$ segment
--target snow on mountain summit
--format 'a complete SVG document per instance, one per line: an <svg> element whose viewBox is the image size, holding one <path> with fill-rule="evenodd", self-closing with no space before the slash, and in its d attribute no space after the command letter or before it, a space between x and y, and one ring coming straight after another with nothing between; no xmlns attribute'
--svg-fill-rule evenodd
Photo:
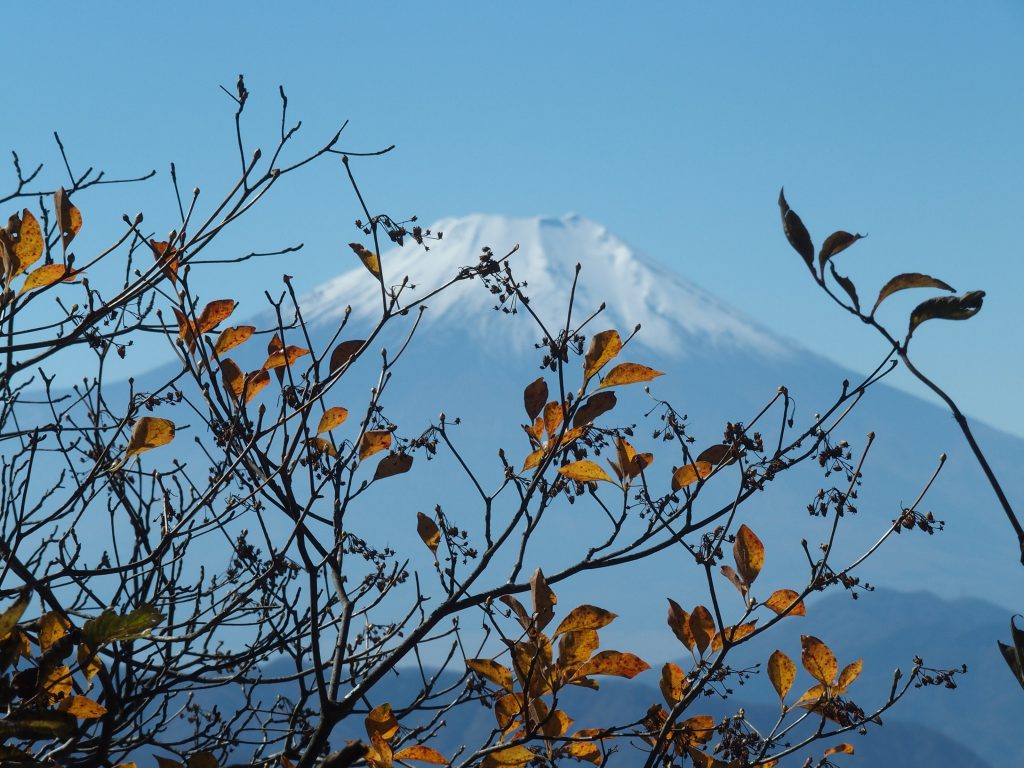
<svg viewBox="0 0 1024 768"><path fill-rule="evenodd" d="M500 257L519 244L519 250L510 257L515 278L526 281L532 308L554 329L563 319L576 263L583 265L576 293L574 318L583 319L603 303L607 308L590 331L614 327L627 334L639 322L643 327L636 341L660 354L683 357L699 348L744 350L771 357L786 356L792 347L664 266L641 256L601 225L572 213L559 218L545 217L517 218L480 214L440 220L429 228L443 233L443 240L431 242L429 252L411 243L382 254L381 262L386 284L395 286L407 275L416 288L405 293L405 305L451 278L462 266L476 264L485 245ZM429 300L424 324L463 329L476 337L499 331L506 342L524 349L537 340L536 329L528 322L514 323L491 309L496 301L477 279L461 283ZM355 321L375 318L380 309L380 297L372 277L361 267L355 267L302 297L303 314L316 325L336 322L349 304Z"/></svg>

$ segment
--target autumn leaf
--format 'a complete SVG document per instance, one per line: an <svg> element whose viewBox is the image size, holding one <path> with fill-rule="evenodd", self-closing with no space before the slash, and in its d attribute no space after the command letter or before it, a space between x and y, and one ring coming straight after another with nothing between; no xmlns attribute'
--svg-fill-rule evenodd
<svg viewBox="0 0 1024 768"><path fill-rule="evenodd" d="M448 765L448 760L436 750L430 747L423 745L413 745L402 749L393 755L393 760L410 760L428 763L438 765Z"/></svg>
<svg viewBox="0 0 1024 768"><path fill-rule="evenodd" d="M705 651L709 646L715 633L715 622L709 610L703 606L697 606L691 614L688 623L699 655L703 655Z"/></svg>
<svg viewBox="0 0 1024 768"><path fill-rule="evenodd" d="M271 353L261 368L265 370L271 370L278 368L290 366L298 359L310 353L310 350L293 345L289 345L283 349Z"/></svg>
<svg viewBox="0 0 1024 768"><path fill-rule="evenodd" d="M837 686L837 693L844 693L849 686L859 677L863 666L863 660L856 660L843 668L839 675Z"/></svg>
<svg viewBox="0 0 1024 768"><path fill-rule="evenodd" d="M525 608L513 595L504 595L498 599L504 604L510 608L524 630L529 630L532 624L532 620Z"/></svg>
<svg viewBox="0 0 1024 768"><path fill-rule="evenodd" d="M323 454L330 456L336 459L339 457L336 449L330 441L323 438L315 437L309 440L309 444L313 446L318 451Z"/></svg>
<svg viewBox="0 0 1024 768"><path fill-rule="evenodd" d="M440 530L433 520L422 512L417 512L417 532L421 539L424 543L436 557L436 552L440 542Z"/></svg>
<svg viewBox="0 0 1024 768"><path fill-rule="evenodd" d="M733 549L734 558L740 575L746 585L751 586L756 579L764 563L764 548L763 544L750 528L744 524L738 529Z"/></svg>
<svg viewBox="0 0 1024 768"><path fill-rule="evenodd" d="M88 697L81 695L72 695L62 700L58 708L61 711L70 714L79 719L95 719L100 717L107 712L106 708Z"/></svg>
<svg viewBox="0 0 1024 768"><path fill-rule="evenodd" d="M781 614L789 609L788 616L806 616L806 609L802 600L799 600L799 594L793 590L787 589L776 590L763 604L777 614Z"/></svg>
<svg viewBox="0 0 1024 768"><path fill-rule="evenodd" d="M715 634L712 640L711 647L712 652L717 652L723 649L726 640L733 644L737 643L754 632L756 628L756 621L739 625L726 627L722 631Z"/></svg>
<svg viewBox="0 0 1024 768"><path fill-rule="evenodd" d="M908 339L920 324L931 319L964 320L972 317L979 312L982 307L985 291L971 291L959 296L938 297L926 300L917 306L911 314L908 335Z"/></svg>
<svg viewBox="0 0 1024 768"><path fill-rule="evenodd" d="M594 743L586 741L573 741L568 745L567 750L570 755L578 760L590 762L596 765L602 765L602 756L600 748Z"/></svg>
<svg viewBox="0 0 1024 768"><path fill-rule="evenodd" d="M129 640L147 636L165 617L151 605L144 604L125 614L118 614L112 610L106 610L100 616L85 623L82 629L83 640L96 649L110 642Z"/></svg>
<svg viewBox="0 0 1024 768"><path fill-rule="evenodd" d="M554 616L554 607L557 603L557 597L548 585L541 569L537 568L530 580L533 614L535 621L533 625L536 632L543 631Z"/></svg>
<svg viewBox="0 0 1024 768"><path fill-rule="evenodd" d="M700 715L689 718L678 725L676 731L683 740L691 745L703 744L709 741L714 733L715 723L713 718L708 715Z"/></svg>
<svg viewBox="0 0 1024 768"><path fill-rule="evenodd" d="M393 714L390 703L384 703L371 710L363 722L368 736L373 742L376 738L388 743L398 733L399 725Z"/></svg>
<svg viewBox="0 0 1024 768"><path fill-rule="evenodd" d="M197 751L191 753L187 760L187 768L219 768L219 763L213 754L207 751Z"/></svg>
<svg viewBox="0 0 1024 768"><path fill-rule="evenodd" d="M709 463L712 467L725 466L735 463L738 459L734 445L716 444L702 451L697 458L697 463L704 462Z"/></svg>
<svg viewBox="0 0 1024 768"><path fill-rule="evenodd" d="M215 353L219 356L247 341L253 334L256 330L254 326L242 325L244 326L229 327L222 331L215 342L214 349Z"/></svg>
<svg viewBox="0 0 1024 768"><path fill-rule="evenodd" d="M545 430L550 440L555 435L564 418L564 410L562 404L552 401L545 405L543 411L543 417Z"/></svg>
<svg viewBox="0 0 1024 768"><path fill-rule="evenodd" d="M558 470L559 474L578 482L595 482L600 481L613 482L607 474L600 466L589 460L581 460L562 467Z"/></svg>
<svg viewBox="0 0 1024 768"><path fill-rule="evenodd" d="M785 198L783 190L781 189L778 202L780 209L785 236L791 245L803 259L808 268L814 273L814 247L809 233L799 216L789 206Z"/></svg>
<svg viewBox="0 0 1024 768"><path fill-rule="evenodd" d="M542 449L536 449L527 456L520 472L524 472L538 466L544 455L545 451Z"/></svg>
<svg viewBox="0 0 1024 768"><path fill-rule="evenodd" d="M173 440L175 435L175 424L169 420L161 418L145 416L140 418L133 427L126 450L125 455L111 466L108 471L115 472L125 465L128 459L144 452L167 444Z"/></svg>
<svg viewBox="0 0 1024 768"><path fill-rule="evenodd" d="M204 306L195 322L195 326L200 334L205 333L211 330L232 314L237 304L233 299L221 299L210 302Z"/></svg>
<svg viewBox="0 0 1024 768"><path fill-rule="evenodd" d="M358 243L350 243L349 246L354 251L368 271L377 278L381 280L381 269L378 255Z"/></svg>
<svg viewBox="0 0 1024 768"><path fill-rule="evenodd" d="M722 573L733 585L740 593L745 598L748 592L748 587L732 567L724 564L720 569Z"/></svg>
<svg viewBox="0 0 1024 768"><path fill-rule="evenodd" d="M31 593L29 589L23 589L13 604L11 605L0 614L0 641L5 640L12 633L28 606L30 601Z"/></svg>
<svg viewBox="0 0 1024 768"><path fill-rule="evenodd" d="M690 614L680 607L681 606L669 597L668 601L669 605L667 623L677 638L692 652L695 646L695 639L689 625L690 618Z"/></svg>
<svg viewBox="0 0 1024 768"><path fill-rule="evenodd" d="M617 402L615 392L608 391L596 393L590 396L587 400L576 412L573 419L573 428L584 427L592 423L600 416L614 408Z"/></svg>
<svg viewBox="0 0 1024 768"><path fill-rule="evenodd" d="M807 635L801 635L802 655L802 664L810 675L824 685L830 685L835 678L838 670L838 666L833 652L818 638Z"/></svg>
<svg viewBox="0 0 1024 768"><path fill-rule="evenodd" d="M825 265L831 258L852 245L857 241L864 238L866 235L854 234L841 230L833 233L827 237L821 247L818 258L819 260L819 267L823 272Z"/></svg>
<svg viewBox="0 0 1024 768"><path fill-rule="evenodd" d="M55 710L26 709L13 711L0 721L0 741L12 738L20 740L55 739L63 740L73 737L77 731L77 721L69 714Z"/></svg>
<svg viewBox="0 0 1024 768"><path fill-rule="evenodd" d="M610 650L597 653L577 670L577 677L583 677L597 674L623 677L630 679L650 668L649 664L633 654Z"/></svg>
<svg viewBox="0 0 1024 768"><path fill-rule="evenodd" d="M552 636L552 640L565 633L585 629L595 630L600 629L608 625L616 618L616 614L596 606L584 604L572 609L560 623Z"/></svg>
<svg viewBox="0 0 1024 768"><path fill-rule="evenodd" d="M373 480L379 480L410 471L413 462L413 455L402 452L390 454L382 459L377 466Z"/></svg>
<svg viewBox="0 0 1024 768"><path fill-rule="evenodd" d="M593 629L580 629L562 634L559 643L559 657L558 662L563 671L568 671L570 679L575 676L575 670L582 664L587 661L590 657L599 647L599 640L598 633Z"/></svg>
<svg viewBox="0 0 1024 768"><path fill-rule="evenodd" d="M317 429L316 434L322 434L332 430L343 423L347 418L348 414L348 410L342 407L331 407L326 410L320 419Z"/></svg>
<svg viewBox="0 0 1024 768"><path fill-rule="evenodd" d="M661 691L668 706L673 707L684 697L689 687L685 672L677 665L670 662L663 666L660 684Z"/></svg>
<svg viewBox="0 0 1024 768"><path fill-rule="evenodd" d="M236 397L240 397L243 391L245 382L245 378L242 372L235 362L230 358L225 358L220 361L220 369L222 380L226 388Z"/></svg>
<svg viewBox="0 0 1024 768"><path fill-rule="evenodd" d="M43 678L41 684L41 688L48 693L52 700L60 700L67 696L72 691L72 675L68 666L64 665L57 665L49 670Z"/></svg>
<svg viewBox="0 0 1024 768"><path fill-rule="evenodd" d="M614 367L603 380L598 389L603 389L609 387L649 381L664 374L646 366L634 363L622 363Z"/></svg>
<svg viewBox="0 0 1024 768"><path fill-rule="evenodd" d="M329 371L332 375L339 369L346 365L365 344L365 340L349 340L340 343L332 352L329 363Z"/></svg>
<svg viewBox="0 0 1024 768"><path fill-rule="evenodd" d="M523 714L523 697L521 693L509 693L497 698L494 707L494 712L496 720L503 733L509 732L519 724L518 718Z"/></svg>
<svg viewBox="0 0 1024 768"><path fill-rule="evenodd" d="M64 264L54 263L41 266L27 275L19 291L19 296L29 291L45 287L66 279L73 278L79 273L72 271L68 271Z"/></svg>
<svg viewBox="0 0 1024 768"><path fill-rule="evenodd" d="M170 245L167 241L162 241L150 240L149 244L155 260L160 266L161 272L175 285L177 281L177 277L179 261L177 248Z"/></svg>
<svg viewBox="0 0 1024 768"><path fill-rule="evenodd" d="M39 620L39 625L38 640L41 650L45 652L66 635L71 623L62 615L53 611L42 614Z"/></svg>
<svg viewBox="0 0 1024 768"><path fill-rule="evenodd" d="M883 286L873 307L871 313L873 315L881 303L891 295L899 291L915 288L934 288L954 292L954 288L943 281L921 273L903 273L892 278Z"/></svg>
<svg viewBox="0 0 1024 768"><path fill-rule="evenodd" d="M63 250L66 252L68 246L81 229L83 222L79 209L72 204L64 188L60 187L54 194L54 205L58 229L60 231Z"/></svg>
<svg viewBox="0 0 1024 768"><path fill-rule="evenodd" d="M260 369L246 374L244 387L245 397L245 402L248 403L264 388L270 383L269 372L264 369Z"/></svg>
<svg viewBox="0 0 1024 768"><path fill-rule="evenodd" d="M548 394L548 387L543 376L528 384L524 391L524 406L529 420L532 422L537 418L547 400Z"/></svg>
<svg viewBox="0 0 1024 768"><path fill-rule="evenodd" d="M499 663L491 659L467 659L466 664L469 669L484 678L506 690L512 691L512 673L510 669Z"/></svg>
<svg viewBox="0 0 1024 768"><path fill-rule="evenodd" d="M853 745L848 743L843 743L826 749L823 754L826 758L836 754L854 754L855 750Z"/></svg>
<svg viewBox="0 0 1024 768"><path fill-rule="evenodd" d="M776 650L770 655L767 666L767 674L781 701L784 700L795 679L796 671L796 665L787 655L780 650Z"/></svg>
<svg viewBox="0 0 1024 768"><path fill-rule="evenodd" d="M535 759L536 755L533 751L522 746L514 746L496 750L487 754L481 764L482 768L495 768L498 766L505 768L509 766L524 766Z"/></svg>
<svg viewBox="0 0 1024 768"><path fill-rule="evenodd" d="M619 354L622 347L621 338L616 330L607 330L595 334L591 339L590 345L584 359L584 385L608 362Z"/></svg>
<svg viewBox="0 0 1024 768"><path fill-rule="evenodd" d="M28 209L23 209L21 217L15 215L10 218L7 230L13 250L13 254L17 263L13 271L12 278L24 272L42 256L44 249L44 242L41 228L38 221Z"/></svg>
<svg viewBox="0 0 1024 768"><path fill-rule="evenodd" d="M711 475L713 471L713 466L709 462L703 461L688 464L673 470L671 486L673 492L678 491L694 483Z"/></svg>
<svg viewBox="0 0 1024 768"><path fill-rule="evenodd" d="M372 430L363 433L359 442L359 459L361 461L383 450L389 449L392 443L392 432L384 430Z"/></svg>

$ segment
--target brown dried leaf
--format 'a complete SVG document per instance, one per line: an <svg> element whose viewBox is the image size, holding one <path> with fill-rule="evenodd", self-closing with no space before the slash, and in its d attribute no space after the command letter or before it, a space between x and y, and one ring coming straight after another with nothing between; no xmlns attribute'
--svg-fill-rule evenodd
<svg viewBox="0 0 1024 768"><path fill-rule="evenodd" d="M580 667L577 673L577 677L583 677L597 674L623 677L630 679L650 668L649 664L633 654L611 650L599 652Z"/></svg>
<svg viewBox="0 0 1024 768"><path fill-rule="evenodd" d="M663 666L660 684L661 691L668 706L673 707L683 698L688 690L689 686L685 673L678 665L670 662Z"/></svg>
<svg viewBox="0 0 1024 768"><path fill-rule="evenodd" d="M245 397L245 401L247 404L264 388L269 384L270 379L268 370L261 369L246 374L244 387Z"/></svg>
<svg viewBox="0 0 1024 768"><path fill-rule="evenodd" d="M560 403L553 401L546 404L543 409L543 417L545 429L549 439L553 438L562 422L564 417L564 408Z"/></svg>
<svg viewBox="0 0 1024 768"><path fill-rule="evenodd" d="M54 194L54 205L58 228L61 234L62 246L65 252L73 239L81 229L83 222L79 209L72 204L65 190L62 186Z"/></svg>
<svg viewBox="0 0 1024 768"><path fill-rule="evenodd" d="M899 291L914 288L935 288L955 292L954 288L943 281L921 273L903 273L892 278L883 286L873 307L871 314L873 315L881 303L889 296Z"/></svg>
<svg viewBox="0 0 1024 768"><path fill-rule="evenodd" d="M573 419L573 428L581 428L590 424L600 416L614 408L617 400L614 392L609 391L596 393L590 396L587 400L576 412Z"/></svg>
<svg viewBox="0 0 1024 768"><path fill-rule="evenodd" d="M319 452L337 459L338 455L337 451L332 443L324 438L315 437L309 440L309 445L313 446Z"/></svg>
<svg viewBox="0 0 1024 768"><path fill-rule="evenodd" d="M756 579L764 563L764 548L763 544L750 528L744 524L738 529L733 549L734 558L740 575L746 585L750 587Z"/></svg>
<svg viewBox="0 0 1024 768"><path fill-rule="evenodd" d="M293 345L289 345L283 349L276 351L270 354L262 367L265 371L292 365L298 359L310 353L310 350Z"/></svg>
<svg viewBox="0 0 1024 768"><path fill-rule="evenodd" d="M598 389L648 381L664 374L646 366L634 363L621 363L613 368L603 380Z"/></svg>
<svg viewBox="0 0 1024 768"><path fill-rule="evenodd" d="M374 480L384 479L392 476L405 473L409 471L413 463L413 455L402 452L390 454L382 459L378 465L374 475Z"/></svg>
<svg viewBox="0 0 1024 768"><path fill-rule="evenodd" d="M747 595L748 587L732 567L724 564L720 569L722 573L744 597Z"/></svg>
<svg viewBox="0 0 1024 768"><path fill-rule="evenodd" d="M705 449L697 458L697 462L707 462L714 468L731 465L738 460L735 447L731 445L717 444Z"/></svg>
<svg viewBox="0 0 1024 768"><path fill-rule="evenodd" d="M819 268L823 271L825 265L831 258L852 245L857 241L866 237L865 235L855 234L840 230L833 233L826 238L820 249L818 258L819 262Z"/></svg>
<svg viewBox="0 0 1024 768"><path fill-rule="evenodd" d="M799 216L789 206L781 189L778 202L780 209L785 236L791 245L803 259L813 274L814 247L809 233Z"/></svg>
<svg viewBox="0 0 1024 768"><path fill-rule="evenodd" d="M689 624L690 620L690 614L686 611L677 603L673 599L668 599L669 606L667 623L677 638L692 652L695 646L695 640Z"/></svg>
<svg viewBox="0 0 1024 768"><path fill-rule="evenodd" d="M221 377L226 388L236 397L240 397L243 391L245 382L245 378L242 372L234 361L230 358L224 358L220 362Z"/></svg>
<svg viewBox="0 0 1024 768"><path fill-rule="evenodd" d="M329 363L329 370L332 375L339 369L348 363L363 346L366 340L349 340L340 343L332 352Z"/></svg>
<svg viewBox="0 0 1024 768"><path fill-rule="evenodd" d="M689 616L689 625L692 636L699 655L703 655L705 651L709 646L716 631L714 620L709 610L706 607L698 605Z"/></svg>
<svg viewBox="0 0 1024 768"><path fill-rule="evenodd" d="M170 246L167 241L162 241L150 240L149 244L154 256L155 261L160 265L161 272L175 285L177 280L179 261L178 257L179 253L176 247Z"/></svg>
<svg viewBox="0 0 1024 768"><path fill-rule="evenodd" d="M911 315L908 333L908 338L920 324L931 319L964 320L972 317L979 312L982 307L985 291L971 291L959 296L946 296L929 299L917 306Z"/></svg>
<svg viewBox="0 0 1024 768"><path fill-rule="evenodd" d="M538 632L543 631L552 619L554 614L554 607L557 603L557 597L548 585L541 569L537 568L530 580L533 609L533 614L535 618L534 630Z"/></svg>
<svg viewBox="0 0 1024 768"><path fill-rule="evenodd" d="M542 376L528 385L524 391L524 406L529 420L533 422L541 412L547 400L548 394L548 387L546 382Z"/></svg>

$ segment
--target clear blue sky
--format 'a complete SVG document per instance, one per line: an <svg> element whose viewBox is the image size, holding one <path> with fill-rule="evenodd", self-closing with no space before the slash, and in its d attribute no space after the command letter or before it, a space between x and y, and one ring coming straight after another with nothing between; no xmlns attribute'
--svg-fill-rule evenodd
<svg viewBox="0 0 1024 768"><path fill-rule="evenodd" d="M1024 271L1019 230L1024 176L1024 5L1011 0L972 3L806 2L778 3L327 3L284 5L280 3L21 3L6 10L4 149L17 149L26 164L43 159L60 182L51 132L59 129L78 167L95 164L113 174L158 169L163 179L143 189L103 191L111 210L144 210L157 233L174 225L166 165L175 159L184 185L215 192L236 169L228 99L218 90L244 72L252 95L252 135L271 142L276 126L276 88L283 83L310 147L350 118L343 145L356 150L397 143L397 153L359 168L368 193L395 214L416 212L424 221L478 211L522 215L580 212L787 337L852 367L865 367L882 349L868 331L826 304L781 236L775 199L781 184L819 242L833 228L871 233L841 259L870 296L891 273L927 271L963 290L983 287L989 294L982 314L967 323L932 323L917 334L917 357L974 415L1024 436L1024 364L1019 333ZM238 244L243 247L306 241L308 250L287 268L305 288L353 263L330 228L357 215L336 167L329 165L296 180L281 193L264 236ZM251 263L235 293L256 299L264 284L277 284L281 263ZM909 296L888 310L898 328L920 296Z"/></svg>

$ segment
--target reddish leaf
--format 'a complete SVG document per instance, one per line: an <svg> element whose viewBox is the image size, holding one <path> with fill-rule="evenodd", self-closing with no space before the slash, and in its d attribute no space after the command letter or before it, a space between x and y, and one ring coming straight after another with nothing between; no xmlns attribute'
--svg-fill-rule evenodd
<svg viewBox="0 0 1024 768"><path fill-rule="evenodd" d="M178 250L166 241L149 240L149 244L154 256L155 261L160 265L161 272L170 279L171 283L176 285L179 262L178 258L179 254Z"/></svg>
<svg viewBox="0 0 1024 768"><path fill-rule="evenodd" d="M299 358L309 354L310 350L293 345L289 345L283 349L276 351L270 354L262 367L265 371L292 365Z"/></svg>

